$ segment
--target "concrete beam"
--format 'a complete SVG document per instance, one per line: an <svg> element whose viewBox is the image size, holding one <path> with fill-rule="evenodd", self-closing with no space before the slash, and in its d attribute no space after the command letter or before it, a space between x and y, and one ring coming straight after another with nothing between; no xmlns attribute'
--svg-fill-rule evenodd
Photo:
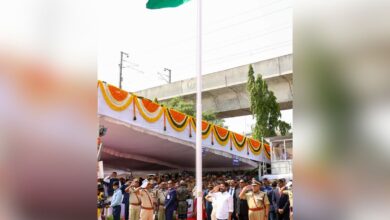
<svg viewBox="0 0 390 220"><path fill-rule="evenodd" d="M249 97L246 89L247 75L249 64L201 76L203 79L203 88L202 99L204 111L211 110L217 112L217 115L222 118L246 115L250 115L249 106ZM293 101L292 66L292 55L291 54L257 62L252 64L256 74L261 74L266 81L271 91L273 91L282 110L291 109ZM183 80L136 92L137 94L150 99L158 98L161 102L180 96L187 100L195 101L196 89L196 78Z"/></svg>

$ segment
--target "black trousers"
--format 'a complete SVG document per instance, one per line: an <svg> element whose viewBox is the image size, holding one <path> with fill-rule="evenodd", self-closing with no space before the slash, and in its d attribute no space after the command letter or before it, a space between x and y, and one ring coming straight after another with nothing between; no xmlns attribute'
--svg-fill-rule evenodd
<svg viewBox="0 0 390 220"><path fill-rule="evenodd" d="M207 219L207 220L211 220L211 215L213 207L212 209L212 207L208 207L207 209L206 207Z"/></svg>
<svg viewBox="0 0 390 220"><path fill-rule="evenodd" d="M173 220L173 216L174 210L172 209L166 209L165 212L165 216L166 220Z"/></svg>
<svg viewBox="0 0 390 220"><path fill-rule="evenodd" d="M125 204L125 220L129 220L129 203L128 203L124 202L126 203L122 203Z"/></svg>
<svg viewBox="0 0 390 220"><path fill-rule="evenodd" d="M248 215L243 215L239 214L239 220L249 220L249 219Z"/></svg>
<svg viewBox="0 0 390 220"><path fill-rule="evenodd" d="M290 212L286 212L282 214L278 213L277 214L277 220L289 220L290 218Z"/></svg>
<svg viewBox="0 0 390 220"><path fill-rule="evenodd" d="M121 208L121 207L119 204L118 206L114 206L113 209L113 219L116 220L120 220Z"/></svg>
<svg viewBox="0 0 390 220"><path fill-rule="evenodd" d="M236 214L235 210L234 212L233 210L231 219L234 220L238 220Z"/></svg>
<svg viewBox="0 0 390 220"><path fill-rule="evenodd" d="M269 220L277 220L277 216L276 211L270 211L269 214Z"/></svg>

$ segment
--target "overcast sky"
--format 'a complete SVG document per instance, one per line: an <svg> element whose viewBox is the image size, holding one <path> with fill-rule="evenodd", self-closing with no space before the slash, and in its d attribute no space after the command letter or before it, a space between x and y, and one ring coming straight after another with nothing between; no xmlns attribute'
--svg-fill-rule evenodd
<svg viewBox="0 0 390 220"><path fill-rule="evenodd" d="M120 50L129 53L129 59L125 62L126 67L123 71L123 88L130 91L137 91L166 83L159 77L158 73L164 74L164 68L172 69L172 81L195 77L196 15L196 1L191 1L177 8L173 8L157 10L149 10L145 8L146 0L131 1L127 0L118 0L114 1L100 1L101 7L99 26L98 79L118 86L119 74ZM292 53L292 0L203 0L202 16L203 24L203 74L211 73L217 71L251 63L270 58ZM250 126L253 122L251 116L228 119L226 123L230 129L241 133L250 131ZM292 111L282 111L284 120L292 124Z"/></svg>

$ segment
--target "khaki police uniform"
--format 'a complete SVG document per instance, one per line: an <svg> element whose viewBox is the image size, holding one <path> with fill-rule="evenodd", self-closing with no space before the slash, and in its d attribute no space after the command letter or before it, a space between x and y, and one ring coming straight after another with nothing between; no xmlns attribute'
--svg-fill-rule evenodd
<svg viewBox="0 0 390 220"><path fill-rule="evenodd" d="M142 189L138 192L140 192L141 206L140 219L143 220L153 220L153 201L154 199L152 193L146 190L147 189Z"/></svg>
<svg viewBox="0 0 390 220"><path fill-rule="evenodd" d="M266 206L270 204L268 197L266 193L260 191L256 193L255 194L252 190L251 192L248 192L245 194L249 209L248 215L249 219L250 220L264 220L264 218L266 214Z"/></svg>
<svg viewBox="0 0 390 220"><path fill-rule="evenodd" d="M159 206L157 209L158 211L158 220L165 220L165 209L164 207L165 203L165 199L167 195L167 190L158 190L156 194L156 196Z"/></svg>
<svg viewBox="0 0 390 220"><path fill-rule="evenodd" d="M138 192L136 193L134 192L135 188L133 187L131 187L129 191L130 198L129 202L130 202L129 206L130 214L130 220L139 220L140 218L141 205L141 201L140 196Z"/></svg>

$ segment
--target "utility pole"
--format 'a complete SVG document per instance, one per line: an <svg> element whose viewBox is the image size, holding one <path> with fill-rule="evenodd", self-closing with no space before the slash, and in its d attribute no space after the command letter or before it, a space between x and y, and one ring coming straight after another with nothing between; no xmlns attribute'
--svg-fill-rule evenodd
<svg viewBox="0 0 390 220"><path fill-rule="evenodd" d="M120 68L119 73L119 86L120 90L122 87L122 83L123 79L122 75L123 63L123 58L124 54L128 59L129 55L128 54L122 51L120 53L120 59L119 70Z"/></svg>
<svg viewBox="0 0 390 220"><path fill-rule="evenodd" d="M171 71L172 73L171 69L165 68L164 67L164 71L167 71L168 73L169 74L165 74L158 72L156 73L161 77L159 78L170 84L171 82Z"/></svg>
<svg viewBox="0 0 390 220"><path fill-rule="evenodd" d="M168 75L168 83L171 83L171 69L165 68L164 67L164 71L168 71L169 72Z"/></svg>

